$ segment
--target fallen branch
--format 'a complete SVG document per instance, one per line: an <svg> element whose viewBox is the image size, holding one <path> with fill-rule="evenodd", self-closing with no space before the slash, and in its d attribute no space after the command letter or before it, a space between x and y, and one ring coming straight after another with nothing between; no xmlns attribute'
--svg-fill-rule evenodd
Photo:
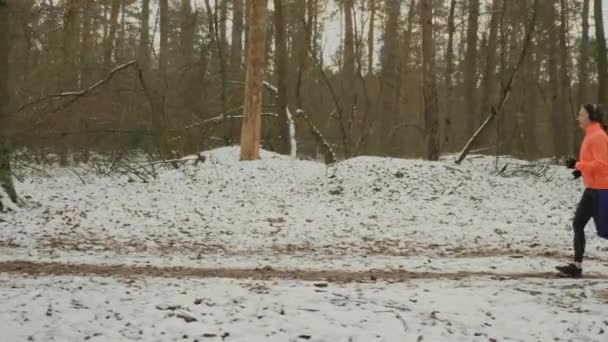
<svg viewBox="0 0 608 342"><path fill-rule="evenodd" d="M220 114L218 116L195 123L183 127L182 129L190 129L195 128L211 123L217 123L227 119L241 119L245 116L241 115L228 115ZM262 113L261 116L275 117L275 118L279 117L279 115L275 113Z"/></svg>
<svg viewBox="0 0 608 342"><path fill-rule="evenodd" d="M14 112L11 114L16 114L30 107L38 104L49 99L54 99L59 98L70 97L71 99L58 108L55 109L52 113L56 112L59 110L63 109L77 101L80 98L86 95L107 82L112 79L115 74L119 72L137 64L135 60L129 62L119 66L110 71L108 75L103 79L95 83L84 90L78 91L58 93L47 95L31 102L25 104L20 107ZM39 121L35 124L38 125L45 121L49 116L48 115Z"/></svg>
<svg viewBox="0 0 608 342"><path fill-rule="evenodd" d="M308 126L312 134L316 141L320 146L325 159L325 163L329 165L335 163L337 160L335 153L327 141L322 134L312 122L304 112L302 109L298 109L296 113L296 117L302 119Z"/></svg>
<svg viewBox="0 0 608 342"><path fill-rule="evenodd" d="M512 87L515 77L521 68L531 41L532 35L535 30L538 7L539 0L535 0L533 7L534 8L532 18L530 21L524 40L523 47L516 66L511 75L503 91L502 97L498 107L499 108L491 107L491 113L488 117L466 144L455 164L461 164L470 151L475 141L495 117L501 114L506 103L510 96Z"/></svg>

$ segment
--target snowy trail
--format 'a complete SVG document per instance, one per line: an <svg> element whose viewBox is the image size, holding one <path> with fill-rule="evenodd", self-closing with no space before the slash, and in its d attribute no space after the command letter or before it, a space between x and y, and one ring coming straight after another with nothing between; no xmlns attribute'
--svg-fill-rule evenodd
<svg viewBox="0 0 608 342"><path fill-rule="evenodd" d="M265 281L213 278L195 279L78 277L17 277L0 273L0 341L254 341L284 342L327 341L345 342L394 341L580 341L599 342L606 341L608 293L603 280L506 280L499 282L487 279L436 280L420 279L402 283L329 283L324 287L297 280Z"/></svg>
<svg viewBox="0 0 608 342"><path fill-rule="evenodd" d="M141 277L186 278L222 278L260 280L290 280L313 281L326 281L340 283L381 281L402 282L419 279L452 280L483 277L498 280L558 278L555 272L514 272L480 271L434 272L422 271L394 270L370 270L366 271L274 269L269 267L257 269L216 268L168 267L144 267L118 264L110 265L79 264L67 263L50 263L19 261L0 262L0 273L22 275L45 276L92 276L115 277ZM594 274L585 275L585 279L594 280L608 280L608 274Z"/></svg>

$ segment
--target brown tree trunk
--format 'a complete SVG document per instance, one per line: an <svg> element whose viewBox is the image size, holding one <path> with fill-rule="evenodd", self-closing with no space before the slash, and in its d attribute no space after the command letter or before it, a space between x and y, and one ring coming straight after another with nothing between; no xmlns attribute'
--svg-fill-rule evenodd
<svg viewBox="0 0 608 342"><path fill-rule="evenodd" d="M370 15L369 20L368 43L368 64L367 71L369 75L373 74L374 57L375 39L374 34L375 36L375 30L376 8L376 0L370 0L370 9L369 7Z"/></svg>
<svg viewBox="0 0 608 342"><path fill-rule="evenodd" d="M230 67L233 79L240 79L242 70L243 32L243 27L244 5L243 0L232 0L233 7L232 30L232 37L230 59Z"/></svg>
<svg viewBox="0 0 608 342"><path fill-rule="evenodd" d="M9 54L11 43L9 31L10 27L9 22L10 14L13 4L9 3L5 0L0 0L0 187L2 191L0 194L0 211L6 210L5 206L8 201L17 202L17 196L13 184L10 163L10 153L7 136L8 130L8 124L7 107L9 103L9 90L8 86L9 66ZM8 199L4 198L5 194L8 195Z"/></svg>
<svg viewBox="0 0 608 342"><path fill-rule="evenodd" d="M545 11L545 17L544 24L547 31L546 42L547 66L550 100L550 111L549 119L551 123L551 127L553 140L553 150L554 156L563 156L565 144L563 139L564 129L564 123L562 122L560 91L560 78L558 66L558 51L559 37L558 28L554 24L558 17L555 8L555 0L544 1Z"/></svg>
<svg viewBox="0 0 608 342"><path fill-rule="evenodd" d="M597 61L599 85L598 92L598 100L603 106L608 106L608 65L604 27L603 12L603 7L602 0L594 0L594 14L596 33L596 47Z"/></svg>
<svg viewBox="0 0 608 342"><path fill-rule="evenodd" d="M160 0L160 40L159 63L159 69L161 77L163 83L166 81L168 61L168 37L169 27L168 4L168 0Z"/></svg>
<svg viewBox="0 0 608 342"><path fill-rule="evenodd" d="M241 136L241 160L256 160L260 158L261 113L262 107L262 84L263 76L265 39L266 33L265 20L267 0L259 0L255 1L250 1L250 17L248 21L249 31L249 41L247 55L247 66L245 90L243 118Z"/></svg>
<svg viewBox="0 0 608 342"><path fill-rule="evenodd" d="M396 100L399 94L399 83L400 79L399 60L400 43L399 34L399 21L401 13L401 0L388 0L386 3L387 20L384 35L384 44L382 57L381 86L382 92L380 96L381 100L381 129L376 138L381 141L381 151L387 153L391 156L397 156L400 150L395 138L396 132L395 127L400 123L399 110L398 104Z"/></svg>
<svg viewBox="0 0 608 342"><path fill-rule="evenodd" d="M589 47L589 16L590 0L583 0L582 17L582 34L580 47L580 51L578 81L578 100L579 104L583 104L587 103L587 96L586 96L588 84L588 66L590 54Z"/></svg>
<svg viewBox="0 0 608 342"><path fill-rule="evenodd" d="M423 94L423 109L425 122L426 156L427 160L438 160L439 156L438 121L438 110L439 112L436 79L433 32L433 9L432 0L421 0L420 5L420 12L422 36L421 38L422 44L422 52L423 68L422 72Z"/></svg>
<svg viewBox="0 0 608 342"><path fill-rule="evenodd" d="M339 116L341 131L343 142L343 151L346 158L350 157L350 141L349 132L344 128L347 126L346 121L354 109L355 93L355 49L353 12L354 10L354 0L343 0L343 6L345 22L344 50L343 53L344 61L341 73L343 85L343 100L339 112Z"/></svg>
<svg viewBox="0 0 608 342"><path fill-rule="evenodd" d="M179 66L181 71L187 73L192 63L193 53L193 45L195 26L195 17L192 12L191 1L189 0L182 0L180 30L180 64Z"/></svg>
<svg viewBox="0 0 608 342"><path fill-rule="evenodd" d="M85 1L83 6L82 35L82 39L80 51L80 72L82 84L87 87L91 81L90 70L92 66L91 56L92 40L92 5L90 1Z"/></svg>
<svg viewBox="0 0 608 342"><path fill-rule="evenodd" d="M167 83L168 51L168 35L169 29L168 0L160 0L160 40L159 63L160 84L158 86L157 97L159 98L153 100L156 104L153 109L155 113L154 114L157 118L157 126L159 142L159 150L161 159L169 159L171 155L169 144L169 121L165 110Z"/></svg>
<svg viewBox="0 0 608 342"><path fill-rule="evenodd" d="M578 101L579 105L589 103L587 94L588 86L588 65L590 56L589 35L589 16L590 0L583 0L582 17L582 36L581 38L578 76ZM582 140L582 132L577 125L574 125L573 130L573 140L572 144L574 153L576 153L579 149L580 144Z"/></svg>
<svg viewBox="0 0 608 342"><path fill-rule="evenodd" d="M494 100L494 91L496 70L497 40L498 27L500 14L499 11L499 0L493 0L491 9L492 13L490 23L490 30L487 48L487 58L483 78L482 89L481 108L479 118L480 122L488 116L490 112L490 105L495 102Z"/></svg>
<svg viewBox="0 0 608 342"><path fill-rule="evenodd" d="M446 75L445 73L446 103L445 115L443 121L443 142L444 148L448 148L453 142L452 120L453 106L453 96L454 86L453 82L454 62L454 36L456 28L455 25L455 18L456 0L451 0L450 3L448 19L448 42L446 50Z"/></svg>
<svg viewBox="0 0 608 342"><path fill-rule="evenodd" d="M566 144L565 141L572 141L571 139L572 127L578 126L574 117L574 110L572 107L572 100L570 74L570 54L568 46L568 21L567 23L568 8L566 0L560 0L560 37L559 41L560 51L560 110L561 116L560 120L563 126L562 143L564 146L563 152L572 154L574 152L572 149L572 144Z"/></svg>
<svg viewBox="0 0 608 342"><path fill-rule="evenodd" d="M78 88L78 69L77 56L76 52L78 47L79 39L79 28L80 24L79 15L79 9L77 1L73 0L69 0L66 4L66 6L63 17L63 24L64 28L63 37L62 56L63 54L64 75L63 90Z"/></svg>
<svg viewBox="0 0 608 342"><path fill-rule="evenodd" d="M112 0L111 9L110 20L107 38L105 42L104 53L104 64L106 69L110 69L112 64L111 57L113 52L118 22L118 16L120 8L121 0Z"/></svg>
<svg viewBox="0 0 608 342"><path fill-rule="evenodd" d="M275 56L276 60L278 97L279 127L280 140L278 145L277 152L284 154L289 154L289 130L287 113L289 89L288 74L289 70L288 63L288 57L286 41L286 30L283 4L283 0L274 0L274 15L275 37L275 45L276 51Z"/></svg>
<svg viewBox="0 0 608 342"><path fill-rule="evenodd" d="M149 67L150 55L150 43L149 32L150 28L149 24L150 10L150 0L142 0L142 4L140 21L140 25L141 29L140 36L138 51L138 62L141 67L146 69Z"/></svg>
<svg viewBox="0 0 608 342"><path fill-rule="evenodd" d="M465 105L466 131L468 136L472 135L475 130L477 123L477 112L476 99L477 63L478 26L479 10L479 0L469 0L469 8L466 43L466 53L464 63L464 83Z"/></svg>

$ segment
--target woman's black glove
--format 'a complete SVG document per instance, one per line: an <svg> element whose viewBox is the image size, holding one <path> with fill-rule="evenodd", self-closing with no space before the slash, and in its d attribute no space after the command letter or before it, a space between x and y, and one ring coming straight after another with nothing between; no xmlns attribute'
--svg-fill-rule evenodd
<svg viewBox="0 0 608 342"><path fill-rule="evenodd" d="M581 171L577 170L576 170L572 172L572 174L575 180L576 179L577 179L581 177L582 175Z"/></svg>
<svg viewBox="0 0 608 342"><path fill-rule="evenodd" d="M569 169L574 169L576 164L577 160L573 158L570 158L566 159L566 167Z"/></svg>

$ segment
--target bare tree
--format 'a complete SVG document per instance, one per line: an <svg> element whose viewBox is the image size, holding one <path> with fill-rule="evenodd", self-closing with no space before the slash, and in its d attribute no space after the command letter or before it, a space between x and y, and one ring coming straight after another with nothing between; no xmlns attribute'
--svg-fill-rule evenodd
<svg viewBox="0 0 608 342"><path fill-rule="evenodd" d="M374 55L375 39L374 35L375 33L376 7L376 0L369 0L369 10L370 12L368 38L368 66L367 71L369 75L373 74Z"/></svg>
<svg viewBox="0 0 608 342"><path fill-rule="evenodd" d="M104 64L106 69L110 69L111 65L111 57L113 52L118 22L118 16L121 4L121 0L112 0L111 7L111 11L108 35L105 42L104 53ZM162 0L161 1L162 6Z"/></svg>
<svg viewBox="0 0 608 342"><path fill-rule="evenodd" d="M425 122L426 154L427 160L438 160L439 156L438 121L439 112L436 80L434 42L433 37L433 7L432 0L421 0L420 5L420 14L422 34L422 50L423 68L422 73L424 114Z"/></svg>
<svg viewBox="0 0 608 342"><path fill-rule="evenodd" d="M256 160L260 158L261 113L262 109L262 89L265 41L266 35L265 20L267 0L256 0L249 3L250 8L249 12L250 16L248 21L249 31L247 58L247 67L243 116L241 136L241 160Z"/></svg>
<svg viewBox="0 0 608 342"><path fill-rule="evenodd" d="M243 29L244 4L243 0L232 0L232 7L233 11L232 16L232 37L231 41L230 64L230 68L232 73L232 77L235 79L241 75L242 66L243 34Z"/></svg>
<svg viewBox="0 0 608 342"><path fill-rule="evenodd" d="M445 70L446 106L445 115L443 121L443 146L449 146L452 138L452 125L453 101L454 83L453 85L454 62L454 36L456 28L455 25L455 18L456 0L451 0L450 3L448 19L448 41L446 51L446 72Z"/></svg>
<svg viewBox="0 0 608 342"><path fill-rule="evenodd" d="M9 74L9 54L11 43L9 31L10 27L9 22L9 10L14 6L5 0L0 0L0 190L4 190L0 194L0 211L5 210L5 201L9 200L16 204L17 196L13 184L10 163L10 153L7 136L8 132L8 127L7 107L9 103L8 72ZM5 194L9 197L8 199L2 198Z"/></svg>
<svg viewBox="0 0 608 342"><path fill-rule="evenodd" d="M594 13L596 37L596 53L597 57L598 79L599 84L598 91L598 101L604 105L608 105L608 58L606 48L606 44L604 28L603 11L603 0L594 0Z"/></svg>
<svg viewBox="0 0 608 342"><path fill-rule="evenodd" d="M280 153L289 154L289 130L287 113L288 107L289 82L288 77L289 68L288 63L288 57L286 37L287 34L285 22L283 0L274 0L274 16L275 38L275 56L276 60L278 97L279 129L280 139L277 150Z"/></svg>
<svg viewBox="0 0 608 342"><path fill-rule="evenodd" d="M477 123L476 118L477 109L476 104L476 98L477 62L478 31L479 25L478 21L479 17L479 0L468 0L469 8L466 43L466 49L464 75L464 94L466 94L465 99L465 114L467 126L467 133L471 135Z"/></svg>
<svg viewBox="0 0 608 342"><path fill-rule="evenodd" d="M394 134L386 134L392 131L400 122L399 114L400 112L398 102L400 76L399 63L400 42L399 35L399 21L401 13L401 0L389 0L385 2L387 17L386 26L384 34L384 42L381 65L381 106L381 129L378 133L377 138L381 144L380 149L389 153L389 155L396 156L398 149L397 142L394 138ZM404 52L408 54L409 50Z"/></svg>
<svg viewBox="0 0 608 342"><path fill-rule="evenodd" d="M138 62L140 66L146 68L149 66L150 56L150 42L149 33L150 25L149 27L150 7L150 0L142 0L142 3L140 19L140 37L138 51Z"/></svg>

